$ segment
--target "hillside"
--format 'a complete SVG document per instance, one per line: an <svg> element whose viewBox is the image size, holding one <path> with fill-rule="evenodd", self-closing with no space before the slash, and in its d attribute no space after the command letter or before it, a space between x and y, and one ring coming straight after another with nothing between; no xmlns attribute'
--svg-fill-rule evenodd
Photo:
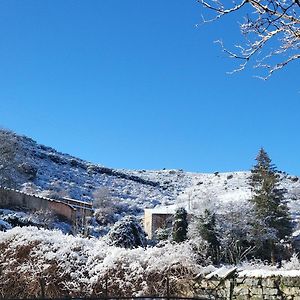
<svg viewBox="0 0 300 300"><path fill-rule="evenodd" d="M187 206L194 209L200 209L208 205L213 205L219 209L226 208L228 203L234 202L241 204L252 195L248 183L249 172L237 172L206 174L186 172L182 170L160 170L156 171L115 169L93 164L70 155L61 153L49 147L41 145L26 136L22 136L1 129L0 134L0 155L2 152L2 168L6 152L10 154L10 164L6 166L7 170L15 187L21 190L43 196L56 197L68 197L89 202L93 200L93 193L98 189L104 189L109 192L109 197L125 204L132 213L141 214L143 209L175 204ZM281 176L281 185L288 190L287 199L294 218L298 220L300 200L300 182L298 177L289 175L283 172Z"/></svg>

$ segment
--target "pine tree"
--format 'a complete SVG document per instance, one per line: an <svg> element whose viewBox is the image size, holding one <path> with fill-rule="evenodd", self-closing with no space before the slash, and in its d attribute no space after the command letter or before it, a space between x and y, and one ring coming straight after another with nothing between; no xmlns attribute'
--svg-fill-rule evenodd
<svg viewBox="0 0 300 300"><path fill-rule="evenodd" d="M213 263L217 263L219 259L219 249L220 245L216 229L216 215L207 209L206 208L203 215L198 217L198 223L197 225L200 235L209 245L207 254L211 257Z"/></svg>
<svg viewBox="0 0 300 300"><path fill-rule="evenodd" d="M273 236L270 235L264 246L264 254L266 254L266 258L271 259L274 263L275 257L275 243L291 235L292 230L292 226L288 208L285 202L285 197L286 190L279 187L279 176L275 166L272 162L267 153L263 148L261 148L256 158L257 163L256 164L251 171L250 184L252 188L253 194L251 201L254 205L257 218L264 221L270 232L273 231Z"/></svg>
<svg viewBox="0 0 300 300"><path fill-rule="evenodd" d="M186 210L184 208L180 208L176 210L174 218L173 229L173 240L178 243L183 242L187 237L187 229L188 227L187 214Z"/></svg>

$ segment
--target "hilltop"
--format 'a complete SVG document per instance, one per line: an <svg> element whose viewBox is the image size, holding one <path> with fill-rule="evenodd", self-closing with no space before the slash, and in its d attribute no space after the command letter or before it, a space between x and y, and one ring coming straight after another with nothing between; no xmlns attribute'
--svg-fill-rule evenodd
<svg viewBox="0 0 300 300"><path fill-rule="evenodd" d="M225 209L230 204L240 205L252 195L248 182L249 172L247 171L207 174L186 172L182 170L159 170L155 171L114 169L91 163L67 154L61 153L50 147L39 144L27 136L21 136L9 131L0 130L0 155L7 148L10 152L10 163L7 167L15 188L42 196L53 197L68 197L79 200L89 202L93 201L93 195L96 190L103 189L109 193L109 197L125 205L130 213L141 215L144 208L151 208L169 205L182 205L194 209L200 209L208 205L213 205L218 209ZM298 219L300 199L300 179L281 171L281 185L289 191L286 196L294 219Z"/></svg>

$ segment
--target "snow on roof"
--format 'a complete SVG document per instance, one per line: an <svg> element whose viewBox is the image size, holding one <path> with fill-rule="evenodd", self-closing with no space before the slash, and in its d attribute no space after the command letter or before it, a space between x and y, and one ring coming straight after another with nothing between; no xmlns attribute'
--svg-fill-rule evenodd
<svg viewBox="0 0 300 300"><path fill-rule="evenodd" d="M162 206L156 207L152 209L145 209L145 211L148 211L152 213L150 214L174 214L177 207L174 206L176 205L171 205L169 206Z"/></svg>
<svg viewBox="0 0 300 300"><path fill-rule="evenodd" d="M192 210L189 207L188 203L179 203L175 204L166 206L158 206L154 208L150 209L152 208L145 209L145 211L149 211L153 214L175 214L176 210L179 208L184 208L188 213Z"/></svg>

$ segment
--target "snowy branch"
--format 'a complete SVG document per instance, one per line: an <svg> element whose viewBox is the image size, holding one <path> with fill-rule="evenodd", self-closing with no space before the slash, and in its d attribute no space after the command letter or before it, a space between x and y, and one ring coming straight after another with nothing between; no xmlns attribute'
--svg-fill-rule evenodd
<svg viewBox="0 0 300 300"><path fill-rule="evenodd" d="M256 77L267 79L276 71L299 59L300 55L300 9L299 0L243 0L237 4L234 1L231 7L226 7L223 2L216 0L198 0L205 8L214 12L215 17L203 22L208 22L216 20L226 15L239 11L245 10L247 8L251 11L244 15L244 20L240 25L241 32L245 39L244 45L237 45L235 50L230 50L223 45L223 42L218 41L222 48L222 50L232 58L244 61L235 69L231 73L243 70L250 61L255 61L254 67L261 69L263 74ZM271 49L267 55L266 53L267 49Z"/></svg>

